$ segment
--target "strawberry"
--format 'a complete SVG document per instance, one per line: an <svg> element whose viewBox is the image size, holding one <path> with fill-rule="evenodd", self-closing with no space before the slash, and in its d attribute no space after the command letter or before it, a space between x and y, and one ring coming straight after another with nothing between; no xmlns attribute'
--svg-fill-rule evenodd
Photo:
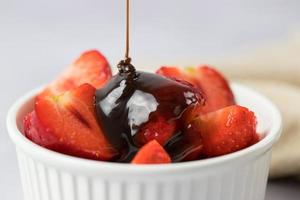
<svg viewBox="0 0 300 200"><path fill-rule="evenodd" d="M221 108L235 104L234 96L231 90L227 81L219 72L212 68L208 66L200 66L196 68L195 67L195 71L191 70L188 71L189 74L195 74L194 79L195 77L196 81L202 89L207 98L206 104L201 110L202 113L207 113L215 111Z"/></svg>
<svg viewBox="0 0 300 200"><path fill-rule="evenodd" d="M255 136L254 136L251 144L255 144L260 141L261 138L259 133L256 133Z"/></svg>
<svg viewBox="0 0 300 200"><path fill-rule="evenodd" d="M232 92L227 81L219 72L212 68L205 65L203 65L195 68L187 68L184 70L174 67L161 67L156 73L160 74L167 77L175 79L184 80L194 85L199 90L204 93L206 97L206 101L205 106L200 106L191 114L193 119L197 115L212 112L230 105L234 105L235 103L234 97Z"/></svg>
<svg viewBox="0 0 300 200"><path fill-rule="evenodd" d="M45 96L58 95L75 88L85 83L88 83L98 89L105 85L112 75L110 67L108 62L104 56L100 52L96 50L91 50L86 52L85 52L70 66L63 73L42 92L41 96Z"/></svg>
<svg viewBox="0 0 300 200"><path fill-rule="evenodd" d="M202 115L193 120L187 130L187 132L191 131L198 132L199 141L202 139L203 145L203 154L208 157L218 156L234 152L247 147L253 144L253 142L257 142L256 125L256 118L253 112L244 107L236 105L233 105L208 114Z"/></svg>
<svg viewBox="0 0 300 200"><path fill-rule="evenodd" d="M76 156L98 160L110 160L118 154L113 147L109 144L97 122L94 109L94 100L95 88L89 84L84 84L79 87L64 93L58 96L38 96L36 99L35 108L36 116L39 122L39 126L43 127L42 131L34 134L31 138L38 138L40 137L32 137L41 133L40 139L41 138L45 138L45 140L39 139L33 141L43 146L47 146L52 149L64 153ZM54 144L57 148L51 148L48 143ZM25 118L25 128L28 127L27 122ZM48 141L47 138L51 138L51 141ZM47 135L47 137L43 137L43 135Z"/></svg>
<svg viewBox="0 0 300 200"><path fill-rule="evenodd" d="M138 146L142 146L147 143L154 139L159 143L162 145L165 145L174 133L176 130L176 122L174 121L167 121L167 119L161 115L152 115L150 120L141 127L137 134L135 134L134 138L135 142Z"/></svg>
<svg viewBox="0 0 300 200"><path fill-rule="evenodd" d="M164 149L156 140L153 140L149 142L140 149L133 159L131 163L136 164L160 164L171 163L171 160L168 154Z"/></svg>
<svg viewBox="0 0 300 200"><path fill-rule="evenodd" d="M24 117L23 124L24 130L24 134L27 138L36 143L47 148L53 149L57 149L58 147L56 144L57 138L55 137L51 134L45 129L41 125L36 115L36 113L37 112L33 111L32 112L28 114Z"/></svg>
<svg viewBox="0 0 300 200"><path fill-rule="evenodd" d="M186 72L181 69L177 67L174 67L164 66L160 68L156 71L156 73L164 76L167 77L174 79L176 79L188 81L192 83L193 83L191 79L190 81L189 78L186 73Z"/></svg>

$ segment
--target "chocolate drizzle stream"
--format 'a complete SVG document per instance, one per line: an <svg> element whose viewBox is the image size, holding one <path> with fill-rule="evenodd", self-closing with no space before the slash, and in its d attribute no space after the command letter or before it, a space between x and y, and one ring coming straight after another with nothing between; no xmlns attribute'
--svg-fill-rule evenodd
<svg viewBox="0 0 300 200"><path fill-rule="evenodd" d="M129 20L130 14L130 0L126 0L126 46L125 57L125 61L128 61L130 64L129 53L129 38L130 40L129 32L130 18Z"/></svg>
<svg viewBox="0 0 300 200"><path fill-rule="evenodd" d="M120 61L118 65L118 68L120 75L125 76L125 78L129 80L135 78L136 76L136 72L135 68L131 63L131 58L129 57L130 43L130 4L130 0L126 0L126 36L125 55L125 59Z"/></svg>

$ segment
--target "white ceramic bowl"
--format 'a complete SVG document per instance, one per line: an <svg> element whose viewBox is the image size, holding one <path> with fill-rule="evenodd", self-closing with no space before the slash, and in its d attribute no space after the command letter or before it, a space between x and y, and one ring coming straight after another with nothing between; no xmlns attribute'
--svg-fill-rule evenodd
<svg viewBox="0 0 300 200"><path fill-rule="evenodd" d="M22 135L22 120L25 114L33 109L33 97L39 90L30 92L15 103L10 110L7 119L8 132L16 147L25 200L263 200L267 181L272 146L279 138L281 131L281 116L276 107L268 100L256 92L237 84L232 84L232 88L236 97L238 104L248 107L256 113L258 120L258 132L266 134L264 138L256 144L243 150L223 156L210 159L166 165L132 165L95 161L73 157L48 150L33 143Z"/></svg>

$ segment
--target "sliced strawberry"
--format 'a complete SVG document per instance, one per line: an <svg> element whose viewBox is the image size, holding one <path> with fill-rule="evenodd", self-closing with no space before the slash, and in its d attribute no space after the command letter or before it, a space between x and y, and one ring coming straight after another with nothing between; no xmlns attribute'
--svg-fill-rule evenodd
<svg viewBox="0 0 300 200"><path fill-rule="evenodd" d="M198 131L198 135L199 139L203 141L203 154L208 157L218 156L234 152L247 147L253 144L257 137L256 130L256 118L253 112L244 107L236 105L233 105L205 115L202 115L195 119L190 125L190 127L193 127L192 131Z"/></svg>
<svg viewBox="0 0 300 200"><path fill-rule="evenodd" d="M191 81L187 75L184 71L177 67L174 67L164 66L160 68L156 71L156 73L164 76L167 77L175 79L183 80L191 82Z"/></svg>
<svg viewBox="0 0 300 200"><path fill-rule="evenodd" d="M260 141L261 138L259 134L257 133L256 132L255 136L254 136L251 144L255 144Z"/></svg>
<svg viewBox="0 0 300 200"><path fill-rule="evenodd" d="M60 152L81 157L99 160L110 160L117 154L113 147L109 144L97 122L94 109L94 100L95 88L88 84L84 84L75 89L58 96L37 96L35 107L36 115L41 125L46 131L46 133L51 135L51 138L54 138ZM43 142L41 145L45 146Z"/></svg>
<svg viewBox="0 0 300 200"><path fill-rule="evenodd" d="M106 59L99 51L95 50L92 50L85 52L68 68L52 83L48 86L46 90L41 94L42 96L53 95L58 95L75 88L85 83L89 83L96 88L101 88L110 79L112 75L111 70L109 64Z"/></svg>
<svg viewBox="0 0 300 200"><path fill-rule="evenodd" d="M151 119L146 124L142 126L137 134L135 134L134 138L135 142L138 146L142 146L154 139L163 146L164 145L165 145L175 132L176 130L176 122L174 121L168 121L161 115L155 115L151 117Z"/></svg>
<svg viewBox="0 0 300 200"><path fill-rule="evenodd" d="M206 97L206 102L205 106L200 107L192 114L203 114L215 111L221 108L231 105L235 104L235 102L233 94L226 79L217 71L209 66L204 65L194 68L187 68L184 70L174 67L163 67L158 70L157 73L170 78L182 79L192 84L204 93Z"/></svg>
<svg viewBox="0 0 300 200"><path fill-rule="evenodd" d="M131 163L136 164L160 164L171 163L171 160L168 154L164 149L156 140L152 140L141 148L137 154L135 156Z"/></svg>
<svg viewBox="0 0 300 200"><path fill-rule="evenodd" d="M194 77L199 85L202 89L207 98L206 104L201 110L202 113L207 113L215 111L221 108L235 104L234 96L229 85L227 81L219 72L212 68L208 66L200 66L195 69L195 73L193 70L188 70L189 75L190 74L195 76Z"/></svg>
<svg viewBox="0 0 300 200"><path fill-rule="evenodd" d="M57 143L57 139L54 135L50 134L47 130L43 128L38 119L35 111L30 112L32 113L27 114L24 118L23 123L24 131L24 135L29 139L37 144L38 144L47 148L56 149L58 148Z"/></svg>

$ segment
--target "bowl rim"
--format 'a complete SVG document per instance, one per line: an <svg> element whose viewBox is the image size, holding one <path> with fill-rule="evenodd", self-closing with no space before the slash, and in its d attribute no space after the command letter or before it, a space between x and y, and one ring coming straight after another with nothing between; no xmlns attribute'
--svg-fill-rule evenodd
<svg viewBox="0 0 300 200"><path fill-rule="evenodd" d="M225 164L229 164L234 161L257 156L264 153L271 148L274 143L279 139L282 128L282 120L280 112L274 104L268 99L259 93L243 85L235 83L231 83L231 87L236 90L239 89L243 90L252 95L257 99L265 104L271 111L270 115L274 121L267 135L259 142L251 146L233 153L225 155L207 159L185 162L168 164L152 165L137 165L90 160L67 155L50 150L40 146L32 142L24 136L18 128L16 122L19 110L25 106L43 87L39 87L30 91L26 94L18 99L11 107L8 112L6 121L7 125L7 129L11 139L15 144L15 145L31 155L51 164L64 166L71 166L75 170L87 169L92 170L101 171L104 173L110 172L111 173L124 173L128 175L133 174L154 174L168 173L168 174L181 171L183 173L190 169L197 170L204 168L209 168L217 166L221 166Z"/></svg>

